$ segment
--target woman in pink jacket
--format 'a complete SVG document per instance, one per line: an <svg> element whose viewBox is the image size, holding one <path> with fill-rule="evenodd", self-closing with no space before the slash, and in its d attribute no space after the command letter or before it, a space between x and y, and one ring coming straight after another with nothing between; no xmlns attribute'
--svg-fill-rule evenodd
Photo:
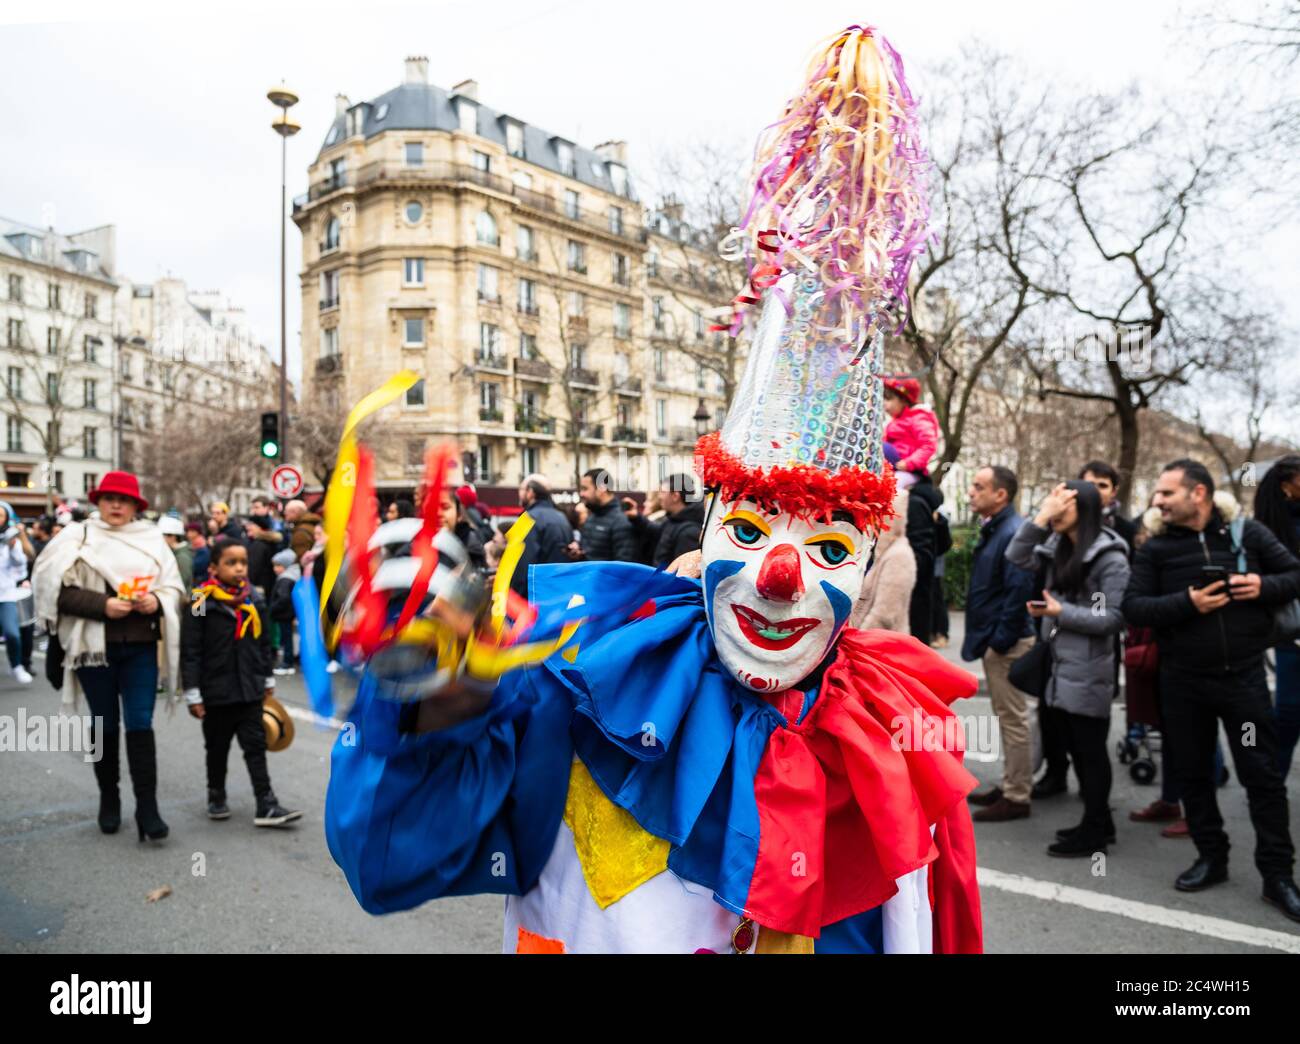
<svg viewBox="0 0 1300 1044"><path fill-rule="evenodd" d="M885 430L885 441L895 447L899 454L899 459L895 467L899 474L900 486L911 485L910 481L904 480L905 473L924 473L937 450L938 440L938 421L930 407L919 405L921 390L920 382L912 378L885 378L884 405L892 419Z"/></svg>

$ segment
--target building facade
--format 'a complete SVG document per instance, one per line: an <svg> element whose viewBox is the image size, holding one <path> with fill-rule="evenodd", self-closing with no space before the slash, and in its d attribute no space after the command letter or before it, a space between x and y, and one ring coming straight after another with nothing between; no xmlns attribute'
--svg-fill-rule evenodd
<svg viewBox="0 0 1300 1044"><path fill-rule="evenodd" d="M700 401L712 419L715 383L699 388L679 357L655 363L653 297L648 293L647 250L656 236L633 192L624 143L610 142L591 150L482 104L472 80L447 90L428 84L426 60L407 59L404 84L370 101L353 104L340 95L335 120L309 172L309 192L294 202L293 216L302 233L304 409L339 414L400 369L412 369L424 378L402 401L384 410L366 438L377 450L376 486L394 492L418 481L426 448L440 437L459 442L465 477L511 501L522 476L541 472L557 487L574 486L576 475L596 465L614 468L619 488L651 489L661 471L688 466ZM684 313L707 298L684 295L673 308ZM697 320L683 319L693 339Z"/></svg>
<svg viewBox="0 0 1300 1044"><path fill-rule="evenodd" d="M114 466L112 427L114 347L112 333L114 295L119 285L114 273L115 233L112 225L71 235L0 219L0 364L4 370L5 441L0 446L0 495L26 516L40 512L57 496L80 497L95 486L100 476Z"/></svg>

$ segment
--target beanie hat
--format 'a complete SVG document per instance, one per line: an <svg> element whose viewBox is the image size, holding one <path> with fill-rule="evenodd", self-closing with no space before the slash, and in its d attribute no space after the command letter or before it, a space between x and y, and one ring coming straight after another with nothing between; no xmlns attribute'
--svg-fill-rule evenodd
<svg viewBox="0 0 1300 1044"><path fill-rule="evenodd" d="M297 562L297 556L293 550L289 549L285 549L274 554L271 560L273 565L287 567Z"/></svg>

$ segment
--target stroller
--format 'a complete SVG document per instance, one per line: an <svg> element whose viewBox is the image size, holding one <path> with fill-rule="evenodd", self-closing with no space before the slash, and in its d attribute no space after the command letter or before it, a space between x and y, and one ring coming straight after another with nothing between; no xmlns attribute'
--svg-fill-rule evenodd
<svg viewBox="0 0 1300 1044"><path fill-rule="evenodd" d="M1128 765L1131 778L1138 784L1149 785L1155 781L1157 774L1156 756L1161 750L1160 721L1158 694L1158 655L1153 633L1149 628L1130 627L1126 636L1123 658L1125 677L1127 731L1116 747L1119 763Z"/></svg>

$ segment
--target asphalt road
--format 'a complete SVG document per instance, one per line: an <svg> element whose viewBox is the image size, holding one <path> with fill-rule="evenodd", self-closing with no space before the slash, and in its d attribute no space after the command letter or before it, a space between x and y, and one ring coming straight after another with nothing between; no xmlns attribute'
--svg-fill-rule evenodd
<svg viewBox="0 0 1300 1044"><path fill-rule="evenodd" d="M283 803L306 811L298 827L277 832L253 827L253 801L242 759L232 750L228 790L234 817L221 823L207 820L201 730L185 712L159 712L155 719L160 755L160 807L172 833L161 845L137 843L124 764L124 830L106 837L96 828L97 794L91 768L75 753L0 751L0 950L11 952L498 952L502 927L502 899L490 896L440 900L406 913L375 918L360 910L325 846L321 819L333 731L299 720L293 746L270 757L272 780ZM1158 827L1129 823L1126 812L1152 799L1155 788L1136 786L1118 766L1113 797L1120 838L1104 864L1050 858L1044 851L1056 828L1077 822L1082 807L1074 794L1037 804L1030 819L977 828L988 952L1155 952L1159 953L1300 952L1300 928L1260 901L1244 793L1234 780L1219 795L1234 843L1231 881L1204 894L1186 896L1171 889L1172 879L1195 858L1190 842L1161 839ZM0 716L51 714L58 699L41 677L24 689L6 675L0 678ZM306 697L297 678L281 678L281 699L306 713ZM978 697L957 708L959 714L988 715L987 700ZM998 763L971 763L981 780L997 780ZM152 904L145 896L164 885L172 894ZM1300 835L1300 819L1292 807L1292 832ZM1113 739L1123 724L1118 706Z"/></svg>

